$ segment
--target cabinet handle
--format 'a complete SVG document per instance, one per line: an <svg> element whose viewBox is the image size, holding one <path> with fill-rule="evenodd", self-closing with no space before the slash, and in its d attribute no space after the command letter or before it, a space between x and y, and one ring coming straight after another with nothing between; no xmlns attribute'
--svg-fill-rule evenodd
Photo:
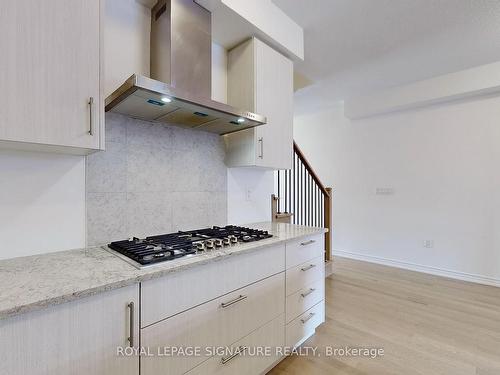
<svg viewBox="0 0 500 375"><path fill-rule="evenodd" d="M243 346L239 346L237 351L228 357L222 358L221 360L221 364L225 364L227 363L236 357L242 354L246 351L247 348Z"/></svg>
<svg viewBox="0 0 500 375"><path fill-rule="evenodd" d="M316 242L315 240L311 240L304 242L300 243L301 246L306 246L312 244Z"/></svg>
<svg viewBox="0 0 500 375"><path fill-rule="evenodd" d="M260 151L259 158L263 159L264 153L264 144L263 137L260 137L258 140L258 141L260 144Z"/></svg>
<svg viewBox="0 0 500 375"><path fill-rule="evenodd" d="M309 266L302 268L301 267L301 271L305 271L304 272L309 270L317 266L314 264L310 264Z"/></svg>
<svg viewBox="0 0 500 375"><path fill-rule="evenodd" d="M316 290L315 288L311 288L306 292L301 294L302 297L304 298L311 294L312 293Z"/></svg>
<svg viewBox="0 0 500 375"><path fill-rule="evenodd" d="M130 344L129 346L132 347L134 346L134 302L130 302L127 306L129 309L130 316L129 319L129 331L130 337L129 335L128 340Z"/></svg>
<svg viewBox="0 0 500 375"><path fill-rule="evenodd" d="M90 117L89 124L89 130L88 132L92 137L93 133L93 112L94 98L90 96L88 104L89 106L89 113Z"/></svg>
<svg viewBox="0 0 500 375"><path fill-rule="evenodd" d="M316 313L310 313L306 318L302 319L301 320L302 324L304 324L312 318L315 314Z"/></svg>
<svg viewBox="0 0 500 375"><path fill-rule="evenodd" d="M239 296L233 300L229 301L230 302L221 303L221 305L220 305L222 308L226 308L245 299L247 298L247 296L241 295Z"/></svg>

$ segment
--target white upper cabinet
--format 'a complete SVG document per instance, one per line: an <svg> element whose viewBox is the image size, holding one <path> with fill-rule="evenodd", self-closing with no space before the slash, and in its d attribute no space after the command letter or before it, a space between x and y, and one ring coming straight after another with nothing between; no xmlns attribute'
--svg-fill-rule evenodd
<svg viewBox="0 0 500 375"><path fill-rule="evenodd" d="M228 104L254 112L267 117L267 124L224 136L226 147L226 164L231 167L248 166L254 166L273 169L288 169L292 168L293 132L293 62L255 37L229 51L228 56Z"/></svg>
<svg viewBox="0 0 500 375"><path fill-rule="evenodd" d="M103 109L100 85L101 77L100 49L102 5L100 0L18 0L16 1L2 1L0 16L0 48L2 55L0 62L0 146L23 149L52 150L73 153L84 154L100 148L103 143Z"/></svg>

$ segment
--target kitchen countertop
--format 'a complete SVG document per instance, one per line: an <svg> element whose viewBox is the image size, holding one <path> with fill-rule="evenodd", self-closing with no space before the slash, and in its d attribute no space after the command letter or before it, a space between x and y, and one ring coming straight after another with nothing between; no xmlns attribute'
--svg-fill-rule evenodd
<svg viewBox="0 0 500 375"><path fill-rule="evenodd" d="M260 241L240 244L236 246L211 251L206 254L182 258L166 262L139 270L122 259L100 247L72 250L4 260L0 260L0 320L20 314L75 300L84 297L166 275L172 272L176 272L222 259L228 256L241 254L275 245L290 240L310 235L325 233L328 229L301 226L289 224L267 222L250 224L245 226L269 231L274 237Z"/></svg>

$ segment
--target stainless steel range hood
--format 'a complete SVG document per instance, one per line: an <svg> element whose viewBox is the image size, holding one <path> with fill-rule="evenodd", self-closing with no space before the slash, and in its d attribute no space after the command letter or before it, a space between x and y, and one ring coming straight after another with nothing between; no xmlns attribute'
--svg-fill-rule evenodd
<svg viewBox="0 0 500 375"><path fill-rule="evenodd" d="M161 122L221 134L226 134L266 123L266 117L244 110L235 108L229 105L211 100L211 13L191 0L159 0L152 10L151 19L151 78L134 74L105 100L105 110L144 120Z"/></svg>

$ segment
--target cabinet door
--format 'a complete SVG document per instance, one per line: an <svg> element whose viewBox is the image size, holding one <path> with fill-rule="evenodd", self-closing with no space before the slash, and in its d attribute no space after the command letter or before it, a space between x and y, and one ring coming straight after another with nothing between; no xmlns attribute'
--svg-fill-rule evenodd
<svg viewBox="0 0 500 375"><path fill-rule="evenodd" d="M254 38L229 51L228 58L228 103L234 106L252 111L267 117L267 124L224 136L226 147L226 164L231 167L254 166L276 169L288 169L292 168L293 142L293 62L258 39Z"/></svg>
<svg viewBox="0 0 500 375"><path fill-rule="evenodd" d="M290 60L262 42L254 38L255 48L255 112L267 116L267 125L255 128L256 159L256 165L277 169L290 169L292 165L293 135L293 65Z"/></svg>
<svg viewBox="0 0 500 375"><path fill-rule="evenodd" d="M229 347L231 355L229 354L214 356L187 373L187 375L231 375L235 374L242 375L251 375L267 373L272 367L278 363L282 356L283 348L285 339L284 320L283 314L276 318ZM258 350L268 348L269 352L263 355Z"/></svg>
<svg viewBox="0 0 500 375"><path fill-rule="evenodd" d="M57 375L80 374L107 375L139 375L139 360L137 356L126 357L117 355L117 348L129 346L131 308L127 304L134 302L134 343L138 348L138 300L139 288L137 284L76 301L0 321L0 375Z"/></svg>
<svg viewBox="0 0 500 375"><path fill-rule="evenodd" d="M227 346L244 337L284 312L284 272L237 290L233 292L147 327L141 330L141 345L155 353L165 347L202 347L200 355L194 356L167 356L145 357L141 359L141 375L147 375L166 374L173 375L183 374L211 356L204 348L220 347Z"/></svg>
<svg viewBox="0 0 500 375"><path fill-rule="evenodd" d="M0 66L0 140L92 149L99 149L99 126L101 114L100 77L100 25L101 7L100 0L17 0L15 1L2 1L0 16L0 48L2 55ZM92 96L93 105L88 104Z"/></svg>

